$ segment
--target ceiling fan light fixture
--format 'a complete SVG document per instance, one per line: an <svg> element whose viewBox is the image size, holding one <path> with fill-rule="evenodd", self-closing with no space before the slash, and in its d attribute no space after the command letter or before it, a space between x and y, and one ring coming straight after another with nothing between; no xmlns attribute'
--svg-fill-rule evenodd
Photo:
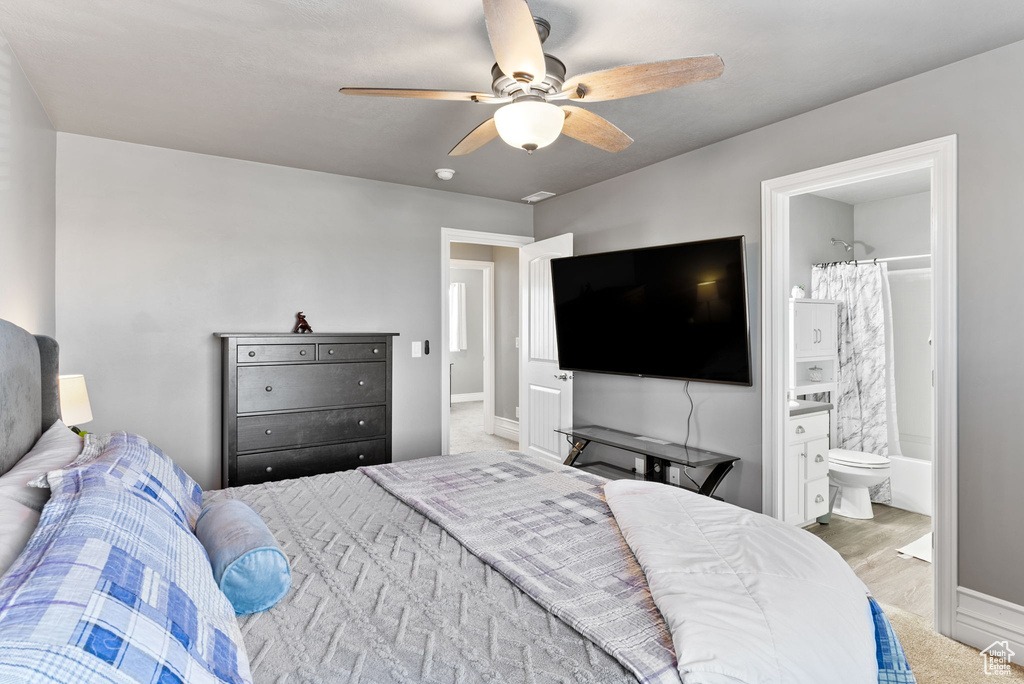
<svg viewBox="0 0 1024 684"><path fill-rule="evenodd" d="M494 121L498 134L507 144L531 152L551 144L561 133L565 118L564 112L556 105L547 102L539 98L522 99L502 107L495 112Z"/></svg>

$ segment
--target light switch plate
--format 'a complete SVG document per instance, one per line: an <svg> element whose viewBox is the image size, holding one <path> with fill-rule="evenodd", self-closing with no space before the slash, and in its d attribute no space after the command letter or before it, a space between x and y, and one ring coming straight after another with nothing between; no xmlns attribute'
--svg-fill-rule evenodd
<svg viewBox="0 0 1024 684"><path fill-rule="evenodd" d="M412 341L412 358L420 358L422 355L422 341Z"/></svg>

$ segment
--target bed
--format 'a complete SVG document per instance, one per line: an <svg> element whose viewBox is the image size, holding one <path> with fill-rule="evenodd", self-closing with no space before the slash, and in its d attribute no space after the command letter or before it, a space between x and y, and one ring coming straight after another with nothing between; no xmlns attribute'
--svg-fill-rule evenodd
<svg viewBox="0 0 1024 684"><path fill-rule="evenodd" d="M688 684L735 684L739 682L914 682L910 669L884 615L838 555L811 535L754 513L663 485L630 482L610 483L597 476L515 452L475 452L202 493L195 506L240 498L260 514L291 563L292 589L278 606L219 626L224 635L237 629L239 670L218 678L211 667L176 681L332 682L684 682ZM0 472L9 470L58 416L56 343L0 321ZM0 581L0 673L26 671L30 651L18 633L18 599L48 548L36 537L64 540L74 529L65 487L56 489L24 554ZM118 443L136 449L145 439L117 434L85 444L97 453ZM191 513L163 523L170 537L187 547ZM163 681L161 667L133 679L102 672L95 681ZM88 681L58 676L32 675L39 681ZM76 506L90 490L80 483L74 489ZM219 607L216 595L197 600L197 605Z"/></svg>

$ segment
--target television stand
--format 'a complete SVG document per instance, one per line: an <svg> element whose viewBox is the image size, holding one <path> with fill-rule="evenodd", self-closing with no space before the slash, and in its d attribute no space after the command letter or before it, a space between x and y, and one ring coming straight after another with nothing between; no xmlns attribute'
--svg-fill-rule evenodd
<svg viewBox="0 0 1024 684"><path fill-rule="evenodd" d="M578 428L567 428L555 430L567 438L573 446L564 464L593 472L614 479L623 479L631 475L639 480L640 473L602 462L586 463L576 463L578 458L590 443L597 443L641 455L645 458L644 480L669 484L669 468L674 465L686 468L711 467L711 471L697 489L697 493L711 497L726 475L740 458L658 440L601 426L592 425Z"/></svg>

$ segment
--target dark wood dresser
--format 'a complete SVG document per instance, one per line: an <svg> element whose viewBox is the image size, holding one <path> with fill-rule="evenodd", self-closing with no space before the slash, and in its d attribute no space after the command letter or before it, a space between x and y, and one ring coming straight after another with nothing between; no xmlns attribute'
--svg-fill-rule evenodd
<svg viewBox="0 0 1024 684"><path fill-rule="evenodd" d="M266 333L217 333L222 345L223 380L222 447L222 486L229 487L278 480L391 462L392 438L392 366L394 333L314 333L310 334Z"/></svg>

